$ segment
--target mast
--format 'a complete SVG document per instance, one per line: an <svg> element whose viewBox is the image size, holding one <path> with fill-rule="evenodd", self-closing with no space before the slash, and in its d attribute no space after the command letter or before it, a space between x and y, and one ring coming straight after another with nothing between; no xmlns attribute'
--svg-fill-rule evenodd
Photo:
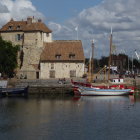
<svg viewBox="0 0 140 140"><path fill-rule="evenodd" d="M90 53L89 64L88 77L88 82L92 83L91 82L91 55Z"/></svg>
<svg viewBox="0 0 140 140"><path fill-rule="evenodd" d="M91 44L92 51L91 64L91 83L93 79L93 75L94 63L94 41L92 39L92 46Z"/></svg>
<svg viewBox="0 0 140 140"><path fill-rule="evenodd" d="M110 78L110 69L111 61L112 49L112 36L113 38L112 32L112 28L111 26L111 30L110 41L110 48L109 61L108 68L109 66L108 75L108 82Z"/></svg>

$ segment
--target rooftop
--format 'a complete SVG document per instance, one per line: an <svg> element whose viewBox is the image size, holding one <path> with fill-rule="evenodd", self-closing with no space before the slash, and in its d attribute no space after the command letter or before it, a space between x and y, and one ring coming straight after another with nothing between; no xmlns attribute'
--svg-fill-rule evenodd
<svg viewBox="0 0 140 140"><path fill-rule="evenodd" d="M84 54L82 46L82 42L79 40L60 40L58 41L54 41L50 43L44 43L45 47L41 55L41 60L42 62L53 61L59 62L64 61L69 61L74 62L72 61L84 62Z"/></svg>
<svg viewBox="0 0 140 140"><path fill-rule="evenodd" d="M36 20L36 19L33 18L35 17L29 17L28 16L27 21L22 21L24 20L20 21L15 21L12 19L0 29L0 32L14 32L21 31L26 32L39 31L47 33L51 33L52 32L41 20L41 19Z"/></svg>

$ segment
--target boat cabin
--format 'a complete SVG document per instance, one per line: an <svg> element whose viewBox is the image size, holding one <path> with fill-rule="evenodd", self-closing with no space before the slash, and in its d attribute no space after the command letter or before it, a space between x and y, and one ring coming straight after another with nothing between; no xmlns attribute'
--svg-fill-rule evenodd
<svg viewBox="0 0 140 140"><path fill-rule="evenodd" d="M125 82L124 81L124 79L122 78L112 78L114 79L110 79L111 83L117 84Z"/></svg>

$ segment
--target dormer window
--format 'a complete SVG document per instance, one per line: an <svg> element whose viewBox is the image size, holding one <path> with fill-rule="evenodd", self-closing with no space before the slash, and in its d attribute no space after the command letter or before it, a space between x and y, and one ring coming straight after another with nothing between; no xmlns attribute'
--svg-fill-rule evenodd
<svg viewBox="0 0 140 140"><path fill-rule="evenodd" d="M19 26L17 26L17 30L18 30L22 27Z"/></svg>
<svg viewBox="0 0 140 140"><path fill-rule="evenodd" d="M12 30L12 26L8 26L10 27L7 29Z"/></svg>
<svg viewBox="0 0 140 140"><path fill-rule="evenodd" d="M61 58L61 54L56 54L55 57L56 59L60 59Z"/></svg>
<svg viewBox="0 0 140 140"><path fill-rule="evenodd" d="M76 58L75 57L75 54L71 54L73 53L69 54L69 58L72 59Z"/></svg>

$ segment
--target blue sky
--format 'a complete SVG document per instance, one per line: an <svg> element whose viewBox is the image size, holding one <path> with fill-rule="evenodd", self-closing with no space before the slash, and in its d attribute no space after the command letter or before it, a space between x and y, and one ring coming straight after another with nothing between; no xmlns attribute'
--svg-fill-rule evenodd
<svg viewBox="0 0 140 140"><path fill-rule="evenodd" d="M41 18L46 24L53 32L53 40L77 40L77 32L78 34L78 39L82 41L84 52L86 57L89 57L91 50L91 41L94 40L95 46L95 57L107 56L109 53L109 39L111 26L113 29L113 44L116 45L116 50L114 50L114 53L124 53L132 57L132 55L136 56L134 53L135 49L140 55L140 7L140 0L68 0L10 0L0 0L0 27L7 23L12 17L15 20L20 20L24 19L25 21L28 16L35 16L35 18ZM74 28L78 26L78 33Z"/></svg>
<svg viewBox="0 0 140 140"><path fill-rule="evenodd" d="M32 2L39 11L43 13L46 17L46 20L49 21L53 20L53 21L57 22L62 23L69 19L70 18L75 16L81 11L84 9L86 9L96 5L100 3L103 0L32 0Z"/></svg>

